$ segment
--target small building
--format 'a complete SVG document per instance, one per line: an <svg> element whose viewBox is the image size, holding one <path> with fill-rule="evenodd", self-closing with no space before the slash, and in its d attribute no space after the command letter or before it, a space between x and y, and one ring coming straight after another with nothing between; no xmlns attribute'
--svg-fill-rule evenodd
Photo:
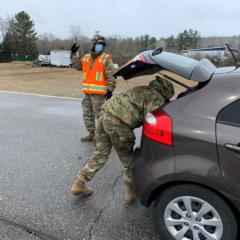
<svg viewBox="0 0 240 240"><path fill-rule="evenodd" d="M228 58L231 54L227 48L228 47L212 47L208 48L204 48L194 49L183 50L181 51L182 55L189 57L201 57L199 58L208 57L217 57L223 59ZM234 53L238 54L238 50L234 48L231 48L231 49Z"/></svg>
<svg viewBox="0 0 240 240"><path fill-rule="evenodd" d="M51 50L50 53L50 64L54 66L63 67L70 67L71 65L71 60L70 56L71 52L69 51L63 50L59 50L55 49L57 50Z"/></svg>

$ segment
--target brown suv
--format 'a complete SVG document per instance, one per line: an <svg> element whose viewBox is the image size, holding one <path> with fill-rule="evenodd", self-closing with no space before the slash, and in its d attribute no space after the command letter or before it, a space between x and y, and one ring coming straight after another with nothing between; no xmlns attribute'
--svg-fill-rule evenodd
<svg viewBox="0 0 240 240"><path fill-rule="evenodd" d="M176 100L170 102L158 110L148 114L144 124L141 145L135 153L136 191L143 205L149 206L154 202L155 208L155 213L158 225L166 240L233 240L237 239L238 225L238 218L240 207L240 69L234 67L216 68L211 62L206 59L199 61L171 53L156 51L146 51L139 55L119 70L116 74L128 79L141 75L155 73L163 68L188 79L196 81L197 85L178 95Z"/></svg>

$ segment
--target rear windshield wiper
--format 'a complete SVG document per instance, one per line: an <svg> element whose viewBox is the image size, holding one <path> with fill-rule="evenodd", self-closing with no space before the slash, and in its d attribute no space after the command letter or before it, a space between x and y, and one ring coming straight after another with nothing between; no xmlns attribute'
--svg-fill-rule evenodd
<svg viewBox="0 0 240 240"><path fill-rule="evenodd" d="M231 54L235 62L236 69L237 68L239 68L240 67L240 63L233 52L229 45L226 43L226 45L228 49L228 50Z"/></svg>

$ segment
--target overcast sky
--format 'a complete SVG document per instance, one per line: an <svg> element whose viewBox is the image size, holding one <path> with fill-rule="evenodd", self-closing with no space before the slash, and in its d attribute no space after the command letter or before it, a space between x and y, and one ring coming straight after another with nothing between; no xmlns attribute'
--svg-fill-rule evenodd
<svg viewBox="0 0 240 240"><path fill-rule="evenodd" d="M88 36L92 36L95 30L100 30L102 34L108 36L119 35L125 37L134 37L147 34L158 38L164 36L175 35L185 29L193 28L199 31L202 36L221 36L240 35L240 0L9 0L5 1L1 0L0 17L4 18L8 16L12 16L16 13L23 10L30 14L35 23L35 27L38 33L51 33L59 37L69 37L69 27L72 25L80 25L82 33Z"/></svg>

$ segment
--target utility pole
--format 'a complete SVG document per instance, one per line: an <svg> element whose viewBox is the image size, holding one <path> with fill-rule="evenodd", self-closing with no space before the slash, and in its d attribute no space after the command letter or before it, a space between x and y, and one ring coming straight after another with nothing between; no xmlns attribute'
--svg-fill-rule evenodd
<svg viewBox="0 0 240 240"><path fill-rule="evenodd" d="M114 50L116 53L117 47L117 35L114 35Z"/></svg>

